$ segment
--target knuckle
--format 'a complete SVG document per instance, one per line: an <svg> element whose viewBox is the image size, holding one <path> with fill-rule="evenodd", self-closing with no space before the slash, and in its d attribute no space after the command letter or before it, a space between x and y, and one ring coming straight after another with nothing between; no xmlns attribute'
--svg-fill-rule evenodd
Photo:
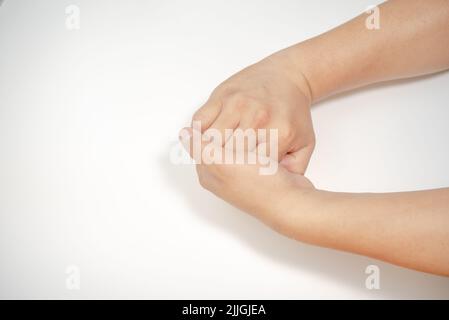
<svg viewBox="0 0 449 320"><path fill-rule="evenodd" d="M216 96L221 97L226 96L231 94L236 90L224 82L215 88L212 93L211 96Z"/></svg>
<svg viewBox="0 0 449 320"><path fill-rule="evenodd" d="M204 112L205 111L199 110L197 111L193 114L192 119L194 121L204 121L206 118L206 116Z"/></svg>
<svg viewBox="0 0 449 320"><path fill-rule="evenodd" d="M270 115L267 109L268 108L259 108L256 112L255 116L254 117L254 122L255 126L262 126L266 125L269 121L270 119Z"/></svg>
<svg viewBox="0 0 449 320"><path fill-rule="evenodd" d="M216 166L215 171L216 178L220 181L221 184L225 186L231 182L233 178L232 169L231 171L230 165L218 165L220 166Z"/></svg>
<svg viewBox="0 0 449 320"><path fill-rule="evenodd" d="M235 93L226 98L225 107L229 112L235 112L241 110L244 106L248 104L248 98L243 95L244 94L239 93Z"/></svg>
<svg viewBox="0 0 449 320"><path fill-rule="evenodd" d="M295 134L295 130L290 126L286 126L286 127L282 129L279 133L280 139L285 140L291 140L293 139Z"/></svg>

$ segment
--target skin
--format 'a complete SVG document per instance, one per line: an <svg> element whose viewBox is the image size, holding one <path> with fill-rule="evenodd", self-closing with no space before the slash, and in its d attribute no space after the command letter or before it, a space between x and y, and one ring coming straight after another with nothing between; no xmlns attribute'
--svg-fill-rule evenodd
<svg viewBox="0 0 449 320"><path fill-rule="evenodd" d="M315 142L309 107L314 102L336 93L377 82L410 77L442 71L449 68L449 0L390 0L380 6L381 29L369 31L365 26L366 15L362 15L326 33L278 52L236 74L217 87L206 104L195 113L194 119L205 122L201 133L206 134L208 128L279 128L279 154L282 164L275 175L260 175L258 171L261 164L243 165L197 164L198 177L202 186L224 200L253 215L280 233L303 242L361 254L420 271L449 276L449 188L414 192L375 194L336 193L316 189L304 175ZM181 140L190 153L192 129L185 128Z"/></svg>
<svg viewBox="0 0 449 320"><path fill-rule="evenodd" d="M278 157L290 171L300 174L304 174L313 151L315 144L315 137L310 113L311 93L306 79L292 62L278 55L273 55L237 73L218 86L212 93L205 105L195 112L191 121L200 121L203 133L212 128L220 131L225 141L231 138L225 136L224 129L264 129L277 128L279 133ZM268 141L255 141L262 144ZM291 72L296 69L299 72Z"/></svg>

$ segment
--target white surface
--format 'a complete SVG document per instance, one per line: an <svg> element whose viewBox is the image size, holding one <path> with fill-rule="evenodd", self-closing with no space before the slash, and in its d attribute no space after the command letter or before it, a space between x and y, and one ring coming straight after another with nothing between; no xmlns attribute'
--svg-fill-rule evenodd
<svg viewBox="0 0 449 320"><path fill-rule="evenodd" d="M171 166L167 154L181 128L217 84L243 67L279 49L322 32L360 13L373 2L356 0L334 1L58 1L6 0L0 10L0 298L389 298L449 298L449 279L406 270L363 257L300 244L280 236L245 214L234 209L200 188L191 166ZM318 142L308 175L318 187L338 191L401 191L449 186L449 107L449 72L423 79L369 88L323 102L312 111ZM81 30L71 32L65 28L65 6L76 3L81 8ZM381 291L365 290L365 266L375 263L381 267ZM81 269L81 291L67 291L65 268L75 264Z"/></svg>

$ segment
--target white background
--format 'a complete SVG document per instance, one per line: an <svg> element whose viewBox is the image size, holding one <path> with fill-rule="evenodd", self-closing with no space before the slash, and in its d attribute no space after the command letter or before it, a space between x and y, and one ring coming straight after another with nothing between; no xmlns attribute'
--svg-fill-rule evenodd
<svg viewBox="0 0 449 320"><path fill-rule="evenodd" d="M256 220L226 204L200 188L191 166L173 166L168 159L168 153L176 140L178 133L216 85L233 73L275 51L325 31L364 11L373 2L364 0L326 1L209 1L57 1L5 0L0 11L0 298L288 298L449 298L449 279L407 270L367 258L301 244L278 235ZM412 190L449 186L449 73L370 87L324 101L312 109L318 144L307 174L317 187L334 191L381 192ZM370 264L379 265L381 272L381 290L370 291L365 288L365 268ZM65 7L75 3L81 10L81 30L67 30ZM81 290L67 290L65 270L70 265L77 265L81 272Z"/></svg>

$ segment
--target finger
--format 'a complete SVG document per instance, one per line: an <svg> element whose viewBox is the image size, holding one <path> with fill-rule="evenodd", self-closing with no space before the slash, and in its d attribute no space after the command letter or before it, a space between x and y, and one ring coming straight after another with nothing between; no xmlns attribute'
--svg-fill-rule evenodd
<svg viewBox="0 0 449 320"><path fill-rule="evenodd" d="M292 149L292 145L294 141L293 134L289 130L283 129L278 129L278 126L270 125L258 131L257 140L258 148L260 144L265 144L266 156L271 158L277 161L284 158L287 153Z"/></svg>
<svg viewBox="0 0 449 320"><path fill-rule="evenodd" d="M266 150L269 150L268 144L266 142L262 142L257 145L257 149L253 152L255 152L257 156L257 164L258 164L264 167L269 166L270 163L278 163L277 159L273 159L273 157L270 157L269 152Z"/></svg>
<svg viewBox="0 0 449 320"><path fill-rule="evenodd" d="M216 139L219 138L219 141L214 141L223 146L226 142L232 135L233 130L236 129L239 124L240 118L240 114L236 112L233 112L229 109L223 109L217 118L214 122L209 128L208 130L212 130L216 131L216 134L206 131L205 134L205 139L207 140L212 137Z"/></svg>
<svg viewBox="0 0 449 320"><path fill-rule="evenodd" d="M269 117L268 112L264 109L257 107L249 108L241 115L239 125L234 132L232 139L233 139L232 144L233 150L236 151L240 147L241 151L253 151L256 149L258 141L258 129L263 128L268 123Z"/></svg>
<svg viewBox="0 0 449 320"><path fill-rule="evenodd" d="M286 154L281 161L281 165L291 172L299 174L304 175L313 152L314 147L313 146L307 146L300 149L296 151Z"/></svg>
<svg viewBox="0 0 449 320"><path fill-rule="evenodd" d="M184 127L179 133L179 139L184 148L189 154L192 159L193 159L193 129L189 127Z"/></svg>
<svg viewBox="0 0 449 320"><path fill-rule="evenodd" d="M205 164L208 165L215 163L221 163L223 160L223 155L224 155L222 147L217 145L210 141L206 141L203 136L199 131L194 128L186 127L179 132L179 138L185 150L189 153L190 157L194 160L197 165Z"/></svg>
<svg viewBox="0 0 449 320"><path fill-rule="evenodd" d="M191 126L193 127L195 122L200 122L201 125L200 130L202 133L209 128L216 119L220 113L221 107L221 102L217 99L213 98L209 98L209 100L200 108L193 114Z"/></svg>
<svg viewBox="0 0 449 320"><path fill-rule="evenodd" d="M202 187L209 190L212 190L214 180L210 174L211 166L204 166L202 160L203 146L201 134L200 132L196 130L189 127L186 127L181 130L179 134L179 138L183 146L189 154L196 162L196 166L195 166L199 182ZM194 145L195 141L198 141L199 139L200 147ZM196 152L195 149L201 150L200 152Z"/></svg>
<svg viewBox="0 0 449 320"><path fill-rule="evenodd" d="M231 150L235 153L244 153L251 152L255 150L257 146L257 130L250 128L243 128L239 126L234 130L233 134L229 137L224 146L225 150Z"/></svg>
<svg viewBox="0 0 449 320"><path fill-rule="evenodd" d="M202 142L202 136L200 132L194 128L186 127L181 130L179 134L179 138L184 148L189 154L192 159L194 159L197 164L201 162L204 145Z"/></svg>

